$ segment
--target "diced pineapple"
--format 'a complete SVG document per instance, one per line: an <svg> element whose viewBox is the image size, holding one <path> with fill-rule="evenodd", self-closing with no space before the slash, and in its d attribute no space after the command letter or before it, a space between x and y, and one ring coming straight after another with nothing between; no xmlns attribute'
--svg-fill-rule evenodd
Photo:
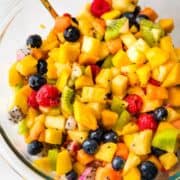
<svg viewBox="0 0 180 180"><path fill-rule="evenodd" d="M146 41L141 38L137 40L133 46L136 47L137 50L145 54L150 48Z"/></svg>
<svg viewBox="0 0 180 180"><path fill-rule="evenodd" d="M84 36L82 45L82 49L81 49L83 53L89 53L87 54L92 55L96 57L99 57L100 55L101 48L101 44L100 40L97 39L92 37Z"/></svg>
<svg viewBox="0 0 180 180"><path fill-rule="evenodd" d="M68 151L66 150L64 150L59 153L58 154L57 160L56 171L57 175L61 175L65 174L70 171L72 170L72 164L70 155Z"/></svg>
<svg viewBox="0 0 180 180"><path fill-rule="evenodd" d="M85 86L93 86L94 83L93 82L92 78L88 76L84 75L79 77L75 80L75 89L80 89L84 87Z"/></svg>
<svg viewBox="0 0 180 180"><path fill-rule="evenodd" d="M107 93L107 90L103 88L99 87L83 87L82 91L82 95L81 98L83 102L103 102Z"/></svg>
<svg viewBox="0 0 180 180"><path fill-rule="evenodd" d="M122 51L124 50L119 50L112 59L112 62L115 67L120 68L123 66L129 65L131 63L126 53L127 52Z"/></svg>
<svg viewBox="0 0 180 180"><path fill-rule="evenodd" d="M140 164L141 160L139 156L136 155L132 152L130 152L127 160L124 167L123 172L124 175L128 173L128 171L129 171L133 168Z"/></svg>
<svg viewBox="0 0 180 180"><path fill-rule="evenodd" d="M127 48L129 48L137 41L135 37L132 33L126 33L128 34L121 35L122 42L126 45Z"/></svg>
<svg viewBox="0 0 180 180"><path fill-rule="evenodd" d="M68 138L71 140L76 141L80 143L84 143L83 142L88 136L88 132L87 131L85 132L86 131L82 132L84 131L75 130L74 131L70 131L66 132L68 133Z"/></svg>
<svg viewBox="0 0 180 180"><path fill-rule="evenodd" d="M169 93L168 102L171 106L177 107L180 106L180 88L178 87L173 87L169 89Z"/></svg>
<svg viewBox="0 0 180 180"><path fill-rule="evenodd" d="M167 109L168 113L167 121L171 122L176 120L180 119L180 113L174 109L170 107L165 108Z"/></svg>
<svg viewBox="0 0 180 180"><path fill-rule="evenodd" d="M46 129L45 132L45 142L51 144L61 144L62 140L62 131L61 130L53 129Z"/></svg>
<svg viewBox="0 0 180 180"><path fill-rule="evenodd" d="M21 60L19 61L18 62L16 66L16 70L21 74L24 76L26 76L36 73L37 69L36 67L37 63L37 60L30 55L26 56Z"/></svg>
<svg viewBox="0 0 180 180"><path fill-rule="evenodd" d="M151 68L149 64L146 64L137 69L137 72L136 72L138 76L141 86L145 86L148 82L150 78L151 74Z"/></svg>
<svg viewBox="0 0 180 180"><path fill-rule="evenodd" d="M145 94L143 88L142 88L138 86L135 86L128 89L128 94L135 94L141 96L139 97L145 96Z"/></svg>
<svg viewBox="0 0 180 180"><path fill-rule="evenodd" d="M169 87L173 86L180 85L180 63L176 63L171 70L163 82L162 86L165 87Z"/></svg>
<svg viewBox="0 0 180 180"><path fill-rule="evenodd" d="M106 58L109 54L110 52L108 46L106 42L101 42L101 49L99 57L100 60Z"/></svg>
<svg viewBox="0 0 180 180"><path fill-rule="evenodd" d="M20 74L16 69L17 62L15 63L10 67L9 72L8 79L10 87L11 86L15 86L20 85L24 82L21 81L23 80L21 75Z"/></svg>
<svg viewBox="0 0 180 180"><path fill-rule="evenodd" d="M160 161L166 170L169 170L178 163L178 159L174 153L167 153L165 154L164 154L159 157Z"/></svg>
<svg viewBox="0 0 180 180"><path fill-rule="evenodd" d="M138 134L136 133L131 133L133 134L128 134L123 136L123 138L124 142L129 149L130 149L130 148L135 136Z"/></svg>
<svg viewBox="0 0 180 180"><path fill-rule="evenodd" d="M150 49L146 52L146 56L152 68L158 67L159 66L165 63L169 60L169 53L168 53L165 51L157 47L154 47Z"/></svg>
<svg viewBox="0 0 180 180"><path fill-rule="evenodd" d="M118 114L115 112L108 110L104 110L101 112L102 116L102 123L105 128L112 128L116 123L118 118Z"/></svg>
<svg viewBox="0 0 180 180"><path fill-rule="evenodd" d="M101 69L101 70L98 75L97 74L96 81L97 85L102 86L100 87L107 88L108 89L110 82L108 81L110 81L112 76L111 71L111 70L107 68L108 69Z"/></svg>
<svg viewBox="0 0 180 180"><path fill-rule="evenodd" d="M128 173L123 176L123 180L141 180L141 176L140 172L138 168L134 167L135 168L130 169L129 172L126 172Z"/></svg>
<svg viewBox="0 0 180 180"><path fill-rule="evenodd" d="M138 132L139 128L137 124L133 122L129 122L128 124L123 127L121 134L124 135L130 134Z"/></svg>
<svg viewBox="0 0 180 180"><path fill-rule="evenodd" d="M97 63L100 59L99 56L96 56L92 54L88 53L81 53L78 60L79 64L84 65L85 63L85 65L89 64L93 64Z"/></svg>
<svg viewBox="0 0 180 180"><path fill-rule="evenodd" d="M75 119L77 122L79 127L79 124L86 128L90 130L94 130L98 128L97 121L94 113L91 108L84 104L79 102L79 101L76 100L74 103L73 107L74 109L74 113Z"/></svg>
<svg viewBox="0 0 180 180"><path fill-rule="evenodd" d="M65 128L65 118L62 116L46 116L45 122L45 126L48 128L50 128L59 129L63 131Z"/></svg>
<svg viewBox="0 0 180 180"><path fill-rule="evenodd" d="M168 97L168 90L166 88L162 87L155 86L150 84L148 84L146 88L146 94L148 98L153 100L154 99L160 99L164 100L162 99L167 99Z"/></svg>
<svg viewBox="0 0 180 180"><path fill-rule="evenodd" d="M130 146L130 150L134 152L135 154L140 155L146 155L150 153L151 152L151 148L152 134L153 136L152 130L145 130L141 132L136 134L133 140L131 145ZM142 145L139 145L140 144Z"/></svg>
<svg viewBox="0 0 180 180"><path fill-rule="evenodd" d="M133 12L133 10L134 12L136 1L133 5L131 0L120 0L122 1L116 0L112 0L112 5L113 9L116 9L121 11L122 12Z"/></svg>
<svg viewBox="0 0 180 180"><path fill-rule="evenodd" d="M128 79L131 86L136 86L140 84L139 79L136 73L134 72L130 72L132 73L128 73Z"/></svg>
<svg viewBox="0 0 180 180"><path fill-rule="evenodd" d="M117 147L118 146L114 143L110 142L108 143L102 144L99 148L98 152L95 154L95 159L102 161L109 162L111 162L116 151Z"/></svg>
<svg viewBox="0 0 180 180"><path fill-rule="evenodd" d="M57 79L57 69L55 65L55 61L53 59L49 58L47 60L47 78L50 79Z"/></svg>
<svg viewBox="0 0 180 180"><path fill-rule="evenodd" d="M131 62L134 63L138 64L139 65L143 64L146 60L146 58L144 54L145 53L143 53L134 46L131 46L127 51L128 56Z"/></svg>
<svg viewBox="0 0 180 180"><path fill-rule="evenodd" d="M125 92L127 88L128 83L128 79L127 77L122 75L120 75L116 76L116 77L112 79L112 84L111 86L113 95L118 96L124 96L126 92Z"/></svg>

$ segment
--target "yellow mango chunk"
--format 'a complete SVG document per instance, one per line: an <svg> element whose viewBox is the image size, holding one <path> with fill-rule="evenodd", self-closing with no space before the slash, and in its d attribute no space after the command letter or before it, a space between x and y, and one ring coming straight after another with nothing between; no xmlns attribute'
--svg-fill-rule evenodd
<svg viewBox="0 0 180 180"><path fill-rule="evenodd" d="M169 73L165 80L164 81L162 85L164 87L168 87L175 86L180 84L180 63L176 63L172 69Z"/></svg>
<svg viewBox="0 0 180 180"><path fill-rule="evenodd" d="M27 56L26 56L21 60L18 62L16 66L16 70L21 74L25 76L26 76L36 73L37 69L36 67L37 63L37 60L30 55L29 55Z"/></svg>
<svg viewBox="0 0 180 180"><path fill-rule="evenodd" d="M84 143L83 142L88 136L88 132L86 131L72 130L67 132L68 134L68 138L71 140L76 141L80 143Z"/></svg>
<svg viewBox="0 0 180 180"><path fill-rule="evenodd" d="M45 132L45 142L51 144L61 144L62 140L62 131L61 130L51 129L46 129Z"/></svg>
<svg viewBox="0 0 180 180"><path fill-rule="evenodd" d="M57 160L56 171L57 175L61 175L65 174L70 171L71 171L72 167L72 164L70 155L68 151L66 150L64 150L59 153L58 154Z"/></svg>
<svg viewBox="0 0 180 180"><path fill-rule="evenodd" d="M174 88L170 88L169 91L168 103L172 106L176 107L180 106L180 88L178 87L172 87Z"/></svg>
<svg viewBox="0 0 180 180"><path fill-rule="evenodd" d="M155 47L150 49L146 52L146 56L152 68L158 67L159 66L167 62L169 58L169 53L157 47Z"/></svg>
<svg viewBox="0 0 180 180"><path fill-rule="evenodd" d="M105 20L114 19L120 16L121 14L122 13L118 10L112 10L108 12L103 14L101 17L101 18Z"/></svg>
<svg viewBox="0 0 180 180"><path fill-rule="evenodd" d="M141 180L141 176L140 172L138 168L134 167L135 168L130 169L128 173L123 176L123 180Z"/></svg>
<svg viewBox="0 0 180 180"><path fill-rule="evenodd" d="M168 18L164 19L160 19L159 22L160 26L163 28L166 33L170 33L174 28L174 20L171 18L166 19Z"/></svg>
<svg viewBox="0 0 180 180"><path fill-rule="evenodd" d="M93 82L92 78L88 76L84 75L79 77L78 77L75 82L75 89L80 89L85 86L93 86L94 83Z"/></svg>
<svg viewBox="0 0 180 180"><path fill-rule="evenodd" d="M43 157L38 159L37 159L33 161L33 165L37 167L36 168L40 169L42 171L47 173L48 172L52 171L51 164L48 157Z"/></svg>
<svg viewBox="0 0 180 180"><path fill-rule="evenodd" d="M178 159L174 153L167 153L165 154L164 154L159 157L160 161L166 170L169 170L178 163Z"/></svg>
<svg viewBox="0 0 180 180"><path fill-rule="evenodd" d="M109 142L111 143L106 143L101 145L98 151L95 155L95 159L100 160L100 161L111 162L116 151L117 147L118 146L114 143L113 143Z"/></svg>

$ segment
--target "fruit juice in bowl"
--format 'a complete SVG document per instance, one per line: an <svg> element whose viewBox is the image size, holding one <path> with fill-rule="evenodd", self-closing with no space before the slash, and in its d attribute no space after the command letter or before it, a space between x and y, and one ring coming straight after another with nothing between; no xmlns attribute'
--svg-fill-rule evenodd
<svg viewBox="0 0 180 180"><path fill-rule="evenodd" d="M67 1L60 6L56 1L51 1L58 13L53 13L53 20L40 4L35 7L35 1L28 2L21 13L27 13L27 9L32 6L44 16L34 18L29 15L23 20L17 15L17 21L13 21L2 40L1 46L4 51L9 46L8 42L19 47L19 43L24 45L18 51L16 62L8 60L3 72L8 70L8 78L3 79L4 84L12 88L11 92L3 90L5 107L2 114L4 118L1 122L3 137L12 150L32 171L45 178L68 179L76 179L85 180L89 178L97 180L106 179L114 180L119 179L129 180L134 179L166 179L173 174L178 171L179 158L177 154L178 150L180 114L179 110L180 104L180 61L180 50L174 46L171 33L174 28L173 18L158 18L158 13L153 8L141 6L134 0L95 0L91 1L77 1L77 7L87 4L82 11L71 10L70 5L71 1ZM21 31L17 30L16 22L22 22L30 22ZM15 59L13 54L4 55L2 59ZM38 26L44 22L47 28L43 29ZM12 94L12 100L5 100ZM12 39L13 31L17 36ZM14 45L9 52L14 52ZM8 120L6 117L8 105Z"/></svg>

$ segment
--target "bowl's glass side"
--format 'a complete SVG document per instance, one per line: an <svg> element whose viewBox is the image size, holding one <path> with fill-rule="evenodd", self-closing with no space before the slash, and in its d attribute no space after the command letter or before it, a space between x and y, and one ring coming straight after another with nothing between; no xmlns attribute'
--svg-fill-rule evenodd
<svg viewBox="0 0 180 180"><path fill-rule="evenodd" d="M8 86L8 70L11 64L15 61L16 55L16 50L23 47L25 45L25 41L29 34L40 34L44 37L48 32L53 25L53 21L52 17L48 14L47 10L40 4L40 1L34 0L28 1L24 0L21 7L18 12L14 18L10 17L6 19L6 25L8 25L3 34L3 36L1 36L2 29L0 29L0 73L1 71L0 80L1 85L0 96L0 127L0 131L3 137L4 138L0 137L0 143L2 142L3 151L0 151L5 158L9 159L10 163L19 172L21 172L21 175L27 178L30 177L34 177L40 174L39 178L33 178L39 180L40 176L47 179L51 177L42 173L36 169L31 165L32 157L29 156L26 151L26 146L24 142L23 138L17 135L17 127L7 120L7 116L8 106L10 104L11 90ZM150 1L144 0L139 1L144 5L146 4L151 5L164 17L171 17L175 18L176 28L179 29L180 25L178 19L179 17L177 13L173 13L175 8L180 7L180 1L174 0L168 1L170 0L152 0ZM91 0L76 0L76 2L69 0L49 0L53 5L59 14L70 12L74 15L81 9L86 2ZM174 34L174 39L176 40L176 44L180 46L180 38L178 38L178 33L177 29ZM40 28L40 24L45 25L45 29ZM13 159L13 162L10 161ZM158 6L158 2L160 3Z"/></svg>

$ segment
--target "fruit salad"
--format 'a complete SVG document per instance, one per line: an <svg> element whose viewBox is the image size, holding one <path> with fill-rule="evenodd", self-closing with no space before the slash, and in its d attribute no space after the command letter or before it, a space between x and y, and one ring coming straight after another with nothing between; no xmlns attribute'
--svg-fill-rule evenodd
<svg viewBox="0 0 180 180"><path fill-rule="evenodd" d="M34 158L33 165L45 173L54 174L56 179L79 180L153 180L160 174L170 175L171 170L177 167L179 163L178 158L180 126L180 48L175 48L170 33L174 27L173 19L158 19L158 14L150 7L141 8L136 0L92 0L76 18L68 13L56 17L54 26L44 40L39 34L30 35L26 41L26 47L17 51L17 59L9 70L9 84L13 91L14 97L9 110L9 119L12 123L17 124L18 133L23 136L27 147L27 152Z"/></svg>

